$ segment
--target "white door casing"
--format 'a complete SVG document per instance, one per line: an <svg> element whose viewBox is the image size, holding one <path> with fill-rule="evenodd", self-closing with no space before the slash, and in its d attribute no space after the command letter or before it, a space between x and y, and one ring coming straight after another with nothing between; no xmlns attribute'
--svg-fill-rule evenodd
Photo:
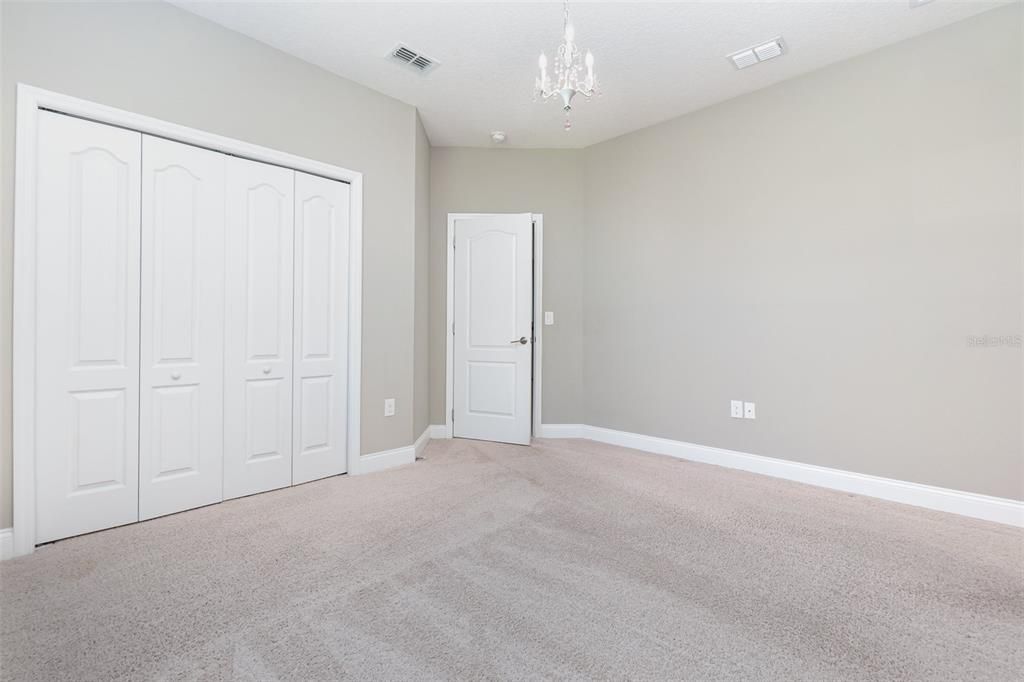
<svg viewBox="0 0 1024 682"><path fill-rule="evenodd" d="M143 139L142 200L142 266L139 506L141 520L217 502L222 499L224 310L224 196L227 155L146 135Z"/></svg>
<svg viewBox="0 0 1024 682"><path fill-rule="evenodd" d="M227 160L226 205L226 283L225 364L225 402L224 499L228 499L291 485L292 470L293 210L294 171L235 157Z"/></svg>
<svg viewBox="0 0 1024 682"><path fill-rule="evenodd" d="M36 543L49 541L138 520L139 277L140 174L141 134L50 112L39 112L38 129L36 232L35 309L37 350L35 422L36 468Z"/></svg>
<svg viewBox="0 0 1024 682"><path fill-rule="evenodd" d="M293 441L292 484L347 472L347 404L348 324L347 320L350 187L346 184L320 177L297 172L295 176L294 328Z"/></svg>
<svg viewBox="0 0 1024 682"><path fill-rule="evenodd" d="M531 429L532 293L532 217L527 213L468 217L456 219L454 227L454 373L453 380L454 436L529 445Z"/></svg>

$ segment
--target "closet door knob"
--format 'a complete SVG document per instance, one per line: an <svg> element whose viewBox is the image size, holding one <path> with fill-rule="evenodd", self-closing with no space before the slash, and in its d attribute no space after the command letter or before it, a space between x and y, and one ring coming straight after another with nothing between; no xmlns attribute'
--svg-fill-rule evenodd
<svg viewBox="0 0 1024 682"><path fill-rule="evenodd" d="M171 379L176 381L180 379L181 378L181 374L179 372L175 372L171 374Z"/></svg>
<svg viewBox="0 0 1024 682"><path fill-rule="evenodd" d="M263 374L268 374L271 372L271 368L269 367L264 367L262 370Z"/></svg>

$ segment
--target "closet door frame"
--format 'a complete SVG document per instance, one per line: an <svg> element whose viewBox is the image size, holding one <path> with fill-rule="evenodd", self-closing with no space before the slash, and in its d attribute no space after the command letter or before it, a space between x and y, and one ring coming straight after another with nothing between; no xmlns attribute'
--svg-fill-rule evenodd
<svg viewBox="0 0 1024 682"><path fill-rule="evenodd" d="M36 542L36 463L35 459L36 343L35 289L36 277L36 166L38 119L41 110L48 110L123 128L347 183L351 188L349 245L347 459L349 473L358 473L360 450L362 252L362 173L92 102L20 83L17 87L16 120L13 320L12 412L13 468L13 556L33 553Z"/></svg>

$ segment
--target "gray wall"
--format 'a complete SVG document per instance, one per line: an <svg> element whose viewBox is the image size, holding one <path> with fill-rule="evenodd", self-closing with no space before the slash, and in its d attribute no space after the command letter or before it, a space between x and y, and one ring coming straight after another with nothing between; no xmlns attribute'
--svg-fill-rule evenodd
<svg viewBox="0 0 1024 682"><path fill-rule="evenodd" d="M1022 124L1022 6L1017 4L585 150L586 198L584 352L585 421L589 424L928 484L1018 499L1024 498L1024 450L1022 446L1022 349L1017 347L969 347L968 336L1022 334ZM729 399L757 401L757 421L729 419Z"/></svg>
<svg viewBox="0 0 1024 682"><path fill-rule="evenodd" d="M583 207L581 151L456 148L434 148L431 155L430 332L431 423L444 423L445 387L446 259L447 213L471 212L510 213L534 212L544 214L544 256L543 309L554 312L556 325L543 327L543 421L548 423L579 422L582 416L582 301Z"/></svg>
<svg viewBox="0 0 1024 682"><path fill-rule="evenodd" d="M0 284L0 387L2 394L0 462L0 528L11 525L10 473L11 275L13 214L14 92L18 81L364 172L364 230L362 448L364 453L409 445L413 440L414 247L416 123L415 109L166 4L64 4L2 2L2 14L2 165L0 253L4 276ZM383 399L397 398L397 416L383 418Z"/></svg>
<svg viewBox="0 0 1024 682"><path fill-rule="evenodd" d="M415 263L414 292L415 310L414 333L414 400L413 437L417 439L430 424L430 375L429 371L430 353L429 323L430 307L429 287L430 279L430 260L429 256L430 234L430 178L431 150L429 140L418 115L416 119L415 226Z"/></svg>

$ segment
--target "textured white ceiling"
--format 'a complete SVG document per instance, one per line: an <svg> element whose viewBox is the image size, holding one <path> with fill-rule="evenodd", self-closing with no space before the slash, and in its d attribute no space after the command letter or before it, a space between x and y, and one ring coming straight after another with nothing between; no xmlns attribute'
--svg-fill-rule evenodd
<svg viewBox="0 0 1024 682"><path fill-rule="evenodd" d="M1013 0L938 0L911 10L909 0L861 0L854 2L763 1L729 2L574 2L570 5L579 45L594 52L603 97L576 105L572 132L562 131L560 107L554 102L534 102L532 93L537 57L543 48L550 57L561 36L561 2L228 2L173 0L176 5L418 108L433 146L490 146L489 132L496 129L508 131L507 147L584 147L943 26ZM775 60L736 72L724 55L777 36L783 36L789 52ZM441 66L423 77L385 58L399 41L441 62Z"/></svg>

